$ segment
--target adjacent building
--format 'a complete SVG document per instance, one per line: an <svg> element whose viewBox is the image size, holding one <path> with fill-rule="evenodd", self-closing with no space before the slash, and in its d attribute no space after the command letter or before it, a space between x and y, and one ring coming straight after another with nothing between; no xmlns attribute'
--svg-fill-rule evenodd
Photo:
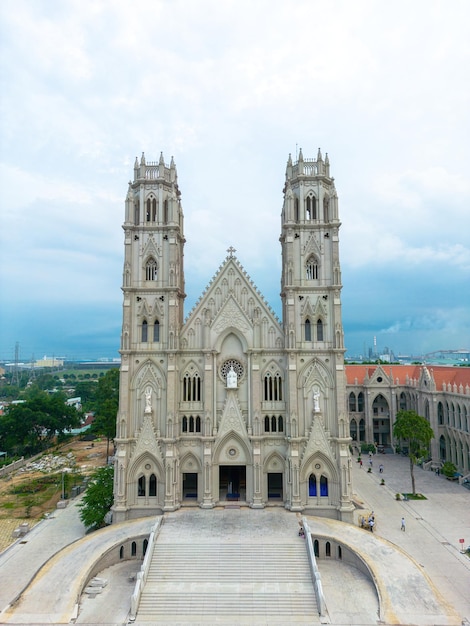
<svg viewBox="0 0 470 626"><path fill-rule="evenodd" d="M398 443L393 439L393 427L399 410L414 410L428 420L436 437L432 441L430 466L437 468L446 460L454 463L463 475L470 474L470 368L433 365L351 365L346 365L348 404L351 437L354 443L373 443L386 450L395 450Z"/></svg>

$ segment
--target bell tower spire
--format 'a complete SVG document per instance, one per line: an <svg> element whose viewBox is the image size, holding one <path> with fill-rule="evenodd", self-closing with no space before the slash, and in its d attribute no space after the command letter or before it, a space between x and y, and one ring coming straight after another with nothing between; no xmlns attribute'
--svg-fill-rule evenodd
<svg viewBox="0 0 470 626"><path fill-rule="evenodd" d="M345 402L346 390L343 330L341 314L341 277L339 251L339 234L338 199L333 178L329 174L330 165L328 155L323 159L320 148L316 158L305 158L300 148L298 161L293 163L290 155L287 163L281 223L282 269L281 286L285 347L289 355L289 386L291 391L287 413L297 419L296 425L291 418L291 432L300 439L297 445L295 437L291 438L291 460L294 476L297 466L300 473L306 472L305 466L298 465L296 446L302 446L307 439L304 456L319 460L314 463L321 473L326 456L336 468L336 478L341 486L338 507L340 519L349 519L352 510L350 484L349 428ZM300 498L293 488L291 509L296 510L300 505ZM316 441L321 430L325 442L323 452L318 451ZM315 482L321 479L314 472L310 488L313 494L320 488Z"/></svg>
<svg viewBox="0 0 470 626"><path fill-rule="evenodd" d="M289 347L311 350L315 346L343 351L343 335L340 298L341 282L339 251L339 238L338 199L333 179L329 175L329 158L324 159L319 148L316 159L305 159L300 148L298 161L293 164L290 154L287 165L282 214L282 232L281 236L282 254L282 298L284 323L293 331L295 339L291 335Z"/></svg>
<svg viewBox="0 0 470 626"><path fill-rule="evenodd" d="M176 167L172 156L170 166L166 165L162 152L158 161L147 161L143 152L139 163L136 157L134 169L134 180L130 182L126 202L126 215L123 227L125 232L125 254L123 288L125 305L124 320L127 335L123 337L122 351L130 350L138 344L145 349L176 349L179 329L183 322L184 284L183 251L184 244L183 215ZM158 329L154 328L158 321ZM150 326L154 327L151 334Z"/></svg>
<svg viewBox="0 0 470 626"><path fill-rule="evenodd" d="M173 159L167 166L162 153L157 161L148 161L143 152L140 161L136 158L134 166L134 180L129 182L125 205L125 220L123 226L125 236L123 282L123 322L121 338L121 350L120 397L116 443L119 449L118 480L114 511L116 520L127 519L129 502L134 496L126 493L125 470L134 449L145 430L147 439L155 436L154 447L158 448L156 441L159 437L167 435L166 417L174 405L162 391L164 380L174 387L174 356L179 347L179 339L184 317L184 242L183 213L176 166Z"/></svg>

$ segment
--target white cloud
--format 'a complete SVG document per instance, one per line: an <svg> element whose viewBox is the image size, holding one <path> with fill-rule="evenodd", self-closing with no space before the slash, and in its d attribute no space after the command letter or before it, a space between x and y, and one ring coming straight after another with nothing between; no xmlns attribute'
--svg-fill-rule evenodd
<svg viewBox="0 0 470 626"><path fill-rule="evenodd" d="M279 292L280 264L280 217L285 161L300 146L306 157L315 157L318 146L329 152L340 198L342 264L367 284L394 272L409 310L402 315L416 320L413 289L403 277L414 276L436 291L444 284L468 281L469 259L469 128L470 89L465 77L470 63L470 45L467 31L470 9L466 0L454 0L451 10L440 2L419 0L378 5L374 0L320 2L303 0L294 3L242 0L140 0L138 11L125 0L2 0L1 10L2 98L0 103L2 239L2 263L8 258L10 292L48 299L48 288L64 281L105 300L119 299L122 264L122 226L127 179L133 176L133 160L143 149L149 159L175 156L183 198L187 243L185 256L186 276L205 284L233 244L243 265L263 290ZM391 318L378 309L378 327L389 328ZM461 293L462 308L470 309L469 297ZM73 290L67 288L62 296L72 299Z"/></svg>

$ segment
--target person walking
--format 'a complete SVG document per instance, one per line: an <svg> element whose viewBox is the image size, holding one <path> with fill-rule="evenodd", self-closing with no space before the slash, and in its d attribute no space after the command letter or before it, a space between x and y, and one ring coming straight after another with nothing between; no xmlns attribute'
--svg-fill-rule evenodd
<svg viewBox="0 0 470 626"><path fill-rule="evenodd" d="M401 519L401 531L405 532L406 531L405 520L403 516Z"/></svg>

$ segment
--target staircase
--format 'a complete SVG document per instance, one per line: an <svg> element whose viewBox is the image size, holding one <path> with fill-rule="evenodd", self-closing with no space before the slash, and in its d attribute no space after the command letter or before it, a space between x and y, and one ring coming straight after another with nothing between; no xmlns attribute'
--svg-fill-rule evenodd
<svg viewBox="0 0 470 626"><path fill-rule="evenodd" d="M242 542L222 543L216 537L214 543L209 543L206 536L201 542L187 543L168 543L168 536L165 542L157 540L150 568L136 618L136 623L151 622L157 623L246 624L267 624L320 623L310 573L304 540L290 537L285 543L246 543Z"/></svg>

